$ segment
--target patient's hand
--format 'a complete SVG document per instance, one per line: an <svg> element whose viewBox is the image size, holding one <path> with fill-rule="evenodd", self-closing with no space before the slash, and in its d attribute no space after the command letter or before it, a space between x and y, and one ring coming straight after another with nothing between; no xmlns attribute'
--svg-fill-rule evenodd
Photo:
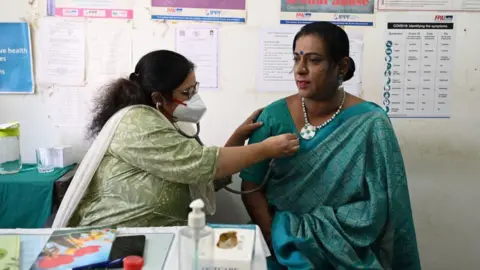
<svg viewBox="0 0 480 270"><path fill-rule="evenodd" d="M245 142L255 130L262 126L262 122L256 122L257 119L261 112L262 112L263 108L257 110L244 121L235 131L227 142L225 146L226 147L242 146L246 143Z"/></svg>

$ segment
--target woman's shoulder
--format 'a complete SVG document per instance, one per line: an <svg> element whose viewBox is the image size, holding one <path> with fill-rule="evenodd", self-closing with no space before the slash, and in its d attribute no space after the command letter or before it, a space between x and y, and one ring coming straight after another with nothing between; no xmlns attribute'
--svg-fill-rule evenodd
<svg viewBox="0 0 480 270"><path fill-rule="evenodd" d="M164 119L159 111L149 106L143 105L136 105L129 108L120 121L115 131L115 134L112 141L112 145L131 145L148 137L154 132L161 130L164 132L169 132L168 129L172 128L171 132L175 131L174 130L173 126L169 125L168 120ZM150 141L153 138L149 138Z"/></svg>
<svg viewBox="0 0 480 270"><path fill-rule="evenodd" d="M373 102L367 101L363 102L365 103L359 104L365 106L368 111L370 115L373 119L381 120L390 122L390 119L387 113L382 107L377 104Z"/></svg>
<svg viewBox="0 0 480 270"><path fill-rule="evenodd" d="M134 105L129 108L127 114L126 112L125 116L135 116L144 115L151 116L155 116L160 112L154 108L150 106L144 105Z"/></svg>
<svg viewBox="0 0 480 270"><path fill-rule="evenodd" d="M391 129L393 128L391 122L390 118L387 113L382 107L377 104L373 102L366 101L362 103L361 103L355 106L360 110L364 110L364 118L369 125L373 127L375 131L376 130L384 128Z"/></svg>
<svg viewBox="0 0 480 270"><path fill-rule="evenodd" d="M389 117L384 109L375 103L358 98L357 98L352 102L346 103L344 111L340 114L339 119L344 121L351 120L360 123L364 126L391 126L390 118Z"/></svg>
<svg viewBox="0 0 480 270"><path fill-rule="evenodd" d="M153 132L162 131L162 133L175 132L174 128L166 118L159 111L152 107L144 105L135 105L128 109L128 110L122 118L119 123L115 133L114 141L118 142L118 140L136 140L146 134L150 134Z"/></svg>
<svg viewBox="0 0 480 270"><path fill-rule="evenodd" d="M271 103L264 108L262 114L269 115L278 115L288 111L287 98L281 98Z"/></svg>
<svg viewBox="0 0 480 270"><path fill-rule="evenodd" d="M161 112L150 106L144 105L135 105L128 109L128 110L122 118L121 123L140 125L149 125L149 126L162 124L161 125L167 124L167 120L162 117Z"/></svg>

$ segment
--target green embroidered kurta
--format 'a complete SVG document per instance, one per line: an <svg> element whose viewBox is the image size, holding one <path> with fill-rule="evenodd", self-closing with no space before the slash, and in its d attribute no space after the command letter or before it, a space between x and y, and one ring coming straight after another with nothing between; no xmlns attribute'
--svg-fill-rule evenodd
<svg viewBox="0 0 480 270"><path fill-rule="evenodd" d="M214 179L217 166L218 147L203 147L196 140L186 138L177 132L174 127L153 108L142 106L130 110L122 119L117 129L110 146L91 182L86 193L69 222L69 227L82 226L155 227L185 225L191 200L189 186L200 184L205 186Z"/></svg>

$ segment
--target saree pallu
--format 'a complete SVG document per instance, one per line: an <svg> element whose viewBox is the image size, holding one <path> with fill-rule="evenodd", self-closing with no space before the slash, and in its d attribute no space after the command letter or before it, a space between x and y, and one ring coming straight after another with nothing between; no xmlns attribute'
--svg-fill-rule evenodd
<svg viewBox="0 0 480 270"><path fill-rule="evenodd" d="M313 142L309 142L310 148L293 157L276 160L272 168L271 175L266 188L267 201L276 209L273 220L272 231L272 245L277 261L269 264L269 269L388 269L411 270L421 269L410 202L404 165L399 145L388 117L381 108L376 108L352 113L340 124L333 121L325 128L318 130Z"/></svg>

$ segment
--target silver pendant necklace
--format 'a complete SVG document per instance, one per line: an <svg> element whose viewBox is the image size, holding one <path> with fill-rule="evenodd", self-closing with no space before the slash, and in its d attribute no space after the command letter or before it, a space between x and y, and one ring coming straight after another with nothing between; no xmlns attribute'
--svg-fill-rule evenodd
<svg viewBox="0 0 480 270"><path fill-rule="evenodd" d="M305 102L305 100L302 96L302 106L304 117L305 122L305 126L301 129L300 134L303 139L308 140L309 140L315 136L317 130L318 130L324 127L328 124L339 114L343 107L345 100L345 96L346 98L345 90L344 92L342 88L343 94L343 96L342 101L337 110L330 119L329 119L322 124L318 126L314 126L309 123L308 118Z"/></svg>

